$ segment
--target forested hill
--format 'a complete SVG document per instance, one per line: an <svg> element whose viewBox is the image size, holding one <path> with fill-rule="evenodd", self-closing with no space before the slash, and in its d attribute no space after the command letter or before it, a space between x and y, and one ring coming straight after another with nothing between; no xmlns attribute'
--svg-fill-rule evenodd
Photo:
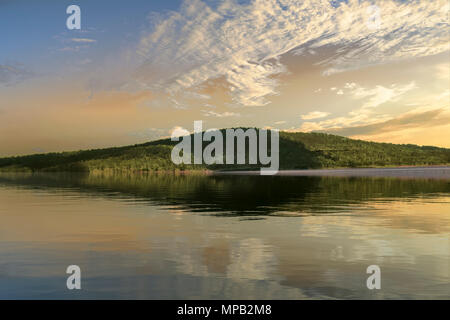
<svg viewBox="0 0 450 320"><path fill-rule="evenodd" d="M385 143L378 143L351 139L339 136L321 133L296 133L280 132L280 169L332 168L347 167L374 167L412 165L445 165L450 164L450 149L428 146L404 145ZM137 145L70 152L39 154L24 156L0 158L0 171L142 171L189 170L206 169L217 170L256 169L261 165L178 165L173 164L170 157L172 148L178 142L173 142L168 139L164 139ZM210 142L204 142L205 146Z"/></svg>

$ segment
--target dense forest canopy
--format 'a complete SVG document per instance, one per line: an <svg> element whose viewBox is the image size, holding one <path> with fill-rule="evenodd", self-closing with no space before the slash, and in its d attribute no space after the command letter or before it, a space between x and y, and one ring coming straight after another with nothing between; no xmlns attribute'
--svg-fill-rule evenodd
<svg viewBox="0 0 450 320"><path fill-rule="evenodd" d="M279 152L280 169L334 168L345 167L374 167L412 165L445 165L450 163L450 149L429 146L405 145L361 141L324 133L298 133L280 132ZM142 144L129 146L69 152L38 154L4 158L0 158L0 171L148 171L181 170L229 170L256 169L262 166L258 164L254 165L191 165L187 164L175 165L171 160L171 150L176 143L167 138Z"/></svg>

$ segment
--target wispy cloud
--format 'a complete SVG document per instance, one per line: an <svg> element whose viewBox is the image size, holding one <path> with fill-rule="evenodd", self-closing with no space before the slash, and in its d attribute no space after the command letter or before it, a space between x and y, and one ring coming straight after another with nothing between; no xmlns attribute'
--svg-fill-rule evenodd
<svg viewBox="0 0 450 320"><path fill-rule="evenodd" d="M316 119L325 117L329 115L331 113L326 112L314 111L313 112L309 112L308 114L301 115L301 119L306 120Z"/></svg>
<svg viewBox="0 0 450 320"><path fill-rule="evenodd" d="M376 107L384 103L397 101L400 96L416 87L415 81L405 85L392 84L389 88L378 84L375 88L368 89L353 83L349 84L348 82L345 86L349 90L349 94L355 99L368 99L362 106L363 109Z"/></svg>
<svg viewBox="0 0 450 320"><path fill-rule="evenodd" d="M0 65L0 85L8 86L16 84L30 78L30 77L34 76L34 73L26 68L20 64L7 64L5 65Z"/></svg>
<svg viewBox="0 0 450 320"><path fill-rule="evenodd" d="M202 110L203 115L207 117L215 117L219 118L230 117L238 117L241 115L238 113L230 112L226 112L220 113L209 110Z"/></svg>
<svg viewBox="0 0 450 320"><path fill-rule="evenodd" d="M414 129L426 127L432 127L450 124L450 108L446 107L441 108L437 108L429 110L423 110L422 108L410 111L400 115L396 116L391 119L374 124L351 127L347 128L331 129L327 130L327 132L345 136L367 135L371 135L389 132L394 132L407 129Z"/></svg>
<svg viewBox="0 0 450 320"><path fill-rule="evenodd" d="M72 38L70 39L72 42L83 43L93 43L97 42L97 40L88 38Z"/></svg>
<svg viewBox="0 0 450 320"><path fill-rule="evenodd" d="M350 111L347 115L320 121L313 122L309 121L303 123L299 129L295 129L292 131L318 131L322 130L343 128L366 125L377 123L391 119L391 115L376 113L376 107L386 103L398 101L402 95L416 87L415 82L403 85L395 84L388 87L378 85L373 88L366 88L354 83L345 83L344 89L351 99L361 100L362 105L357 109ZM313 112L302 116L302 120L311 120L320 118L329 115L321 112Z"/></svg>
<svg viewBox="0 0 450 320"><path fill-rule="evenodd" d="M67 32L63 32L59 34L53 36L53 38L62 44L62 47L57 48L56 50L62 52L78 52L84 49L86 49L93 45L97 43L97 40L90 37L86 37L89 33L93 32L90 30L81 30L76 32L80 34L80 37L76 37L70 36Z"/></svg>
<svg viewBox="0 0 450 320"><path fill-rule="evenodd" d="M251 106L268 104L267 96L276 94L279 83L275 76L288 70L280 61L281 56L295 49L294 53L298 55L323 47L333 47L337 50L330 58L320 62L326 68L325 75L352 69L411 58L436 54L449 49L448 2L444 0L399 2L394 0L373 1L381 9L381 22L378 29L368 27L370 16L367 10L370 3L354 0L333 5L327 0L255 0L243 5L231 0L224 0L214 8L199 0L185 1L180 10L158 18L151 16L156 21L154 29L142 37L137 51L144 60L140 79L154 89L161 89L171 93L197 86L210 79L222 78L227 81L231 95L235 103Z"/></svg>
<svg viewBox="0 0 450 320"><path fill-rule="evenodd" d="M437 78L444 80L449 80L450 78L450 63L446 63L444 64L440 64L435 67L436 71L436 74Z"/></svg>

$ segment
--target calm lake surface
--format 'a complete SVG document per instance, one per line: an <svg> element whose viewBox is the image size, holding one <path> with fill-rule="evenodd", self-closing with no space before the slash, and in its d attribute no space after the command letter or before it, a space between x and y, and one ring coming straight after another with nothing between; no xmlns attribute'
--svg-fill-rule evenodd
<svg viewBox="0 0 450 320"><path fill-rule="evenodd" d="M66 299L93 298L180 299L450 299L449 256L450 212L450 180L445 177L368 177L205 175L110 175L56 174L4 174L0 175L0 299ZM66 285L68 265L79 265L82 273L82 290L67 290ZM381 290L369 290L366 286L368 265L378 265L381 269Z"/></svg>

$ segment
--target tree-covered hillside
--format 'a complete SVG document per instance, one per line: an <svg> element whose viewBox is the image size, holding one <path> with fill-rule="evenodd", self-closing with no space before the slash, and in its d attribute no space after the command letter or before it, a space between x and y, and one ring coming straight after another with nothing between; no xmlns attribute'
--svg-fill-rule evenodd
<svg viewBox="0 0 450 320"><path fill-rule="evenodd" d="M362 141L323 133L296 133L280 132L280 169L330 168L347 167L373 167L411 165L443 165L450 164L450 149L429 146L403 145ZM70 152L39 154L4 158L0 158L0 171L148 171L175 170L197 170L208 169L213 170L258 169L261 165L175 165L171 160L171 150L176 143L167 138L138 145L101 149ZM205 147L209 142L204 142Z"/></svg>

